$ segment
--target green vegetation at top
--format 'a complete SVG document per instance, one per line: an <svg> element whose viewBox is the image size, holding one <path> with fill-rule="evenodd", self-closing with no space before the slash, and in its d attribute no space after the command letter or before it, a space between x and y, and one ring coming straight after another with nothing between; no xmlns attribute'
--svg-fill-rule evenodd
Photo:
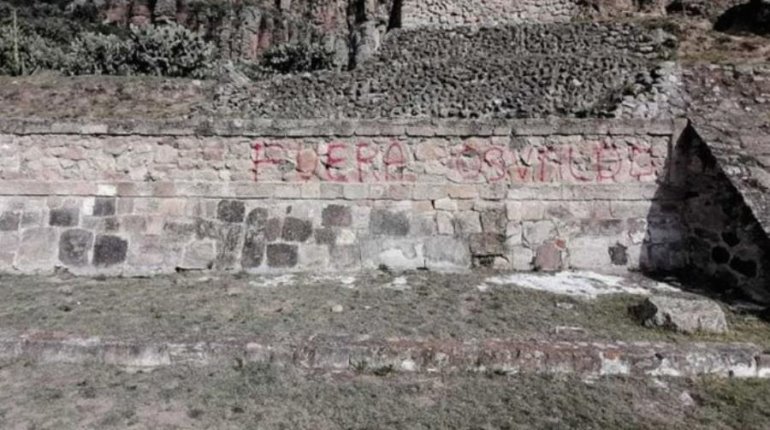
<svg viewBox="0 0 770 430"><path fill-rule="evenodd" d="M221 58L214 43L207 36L175 23L161 23L140 27L102 24L99 11L92 1L75 3L63 0L24 1L12 0L0 0L0 75L28 75L50 69L69 75L147 75L173 77L206 78L212 76ZM331 67L331 54L317 44L298 44L272 46L258 64L242 64L240 68L248 70L258 69L265 73L288 73L310 71ZM212 6L211 12L203 15L210 21L220 19L223 13L221 3L192 4L198 8L208 5Z"/></svg>

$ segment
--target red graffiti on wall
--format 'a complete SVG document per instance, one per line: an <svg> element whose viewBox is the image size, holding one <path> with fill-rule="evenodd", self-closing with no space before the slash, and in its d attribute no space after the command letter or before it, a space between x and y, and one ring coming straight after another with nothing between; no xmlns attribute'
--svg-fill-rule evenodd
<svg viewBox="0 0 770 430"><path fill-rule="evenodd" d="M496 182L501 181L543 183L566 180L579 183L600 183L617 181L621 174L639 181L655 176L659 169L651 146L629 145L618 148L610 144L599 142L594 144L531 147L512 149L504 146L488 145L480 147L467 144L436 160L455 176L456 180ZM314 176L321 180L333 182L400 182L416 180L417 176L412 170L426 160L416 160L406 144L397 140L384 144L366 142L348 143L335 141L324 145L322 150L317 151L311 146L289 147L277 142L260 141L253 144L252 149L253 170L256 180L261 180L260 174L278 168L282 171L295 170L298 178L309 181Z"/></svg>

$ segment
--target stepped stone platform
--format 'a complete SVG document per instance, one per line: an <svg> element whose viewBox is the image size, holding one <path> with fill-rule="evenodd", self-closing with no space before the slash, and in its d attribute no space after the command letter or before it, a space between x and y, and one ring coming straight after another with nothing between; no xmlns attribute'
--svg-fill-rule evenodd
<svg viewBox="0 0 770 430"><path fill-rule="evenodd" d="M0 306L0 358L48 363L93 363L139 368L174 366L229 366L236 362L263 363L284 367L325 371L378 370L437 373L477 372L571 374L583 377L613 376L701 376L770 377L770 364L765 354L770 326L738 307L728 313L729 334L680 334L642 327L628 309L650 293L688 297L689 293L640 277L625 278L582 272L556 278L551 275L449 274L372 272L354 275L301 275L255 276L185 274L149 279L82 279L69 276L0 278L0 292L9 299ZM536 288L540 285L560 285L562 295Z"/></svg>
<svg viewBox="0 0 770 430"><path fill-rule="evenodd" d="M378 53L351 71L307 73L273 77L247 85L226 85L219 88L214 101L214 113L266 118L533 118L552 116L579 116L594 115L654 118L682 112L683 106L676 90L678 78L675 67L666 61L671 59L676 42L672 36L651 25L602 23L531 24L484 27L462 26L449 29L395 29L388 32ZM632 96L644 92L647 99Z"/></svg>

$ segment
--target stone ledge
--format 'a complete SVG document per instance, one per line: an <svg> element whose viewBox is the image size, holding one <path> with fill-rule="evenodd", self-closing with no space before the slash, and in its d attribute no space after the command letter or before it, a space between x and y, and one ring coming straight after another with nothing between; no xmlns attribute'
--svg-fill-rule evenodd
<svg viewBox="0 0 770 430"><path fill-rule="evenodd" d="M499 192L489 193L490 184L416 183L347 183L325 182L205 182L185 181L163 182L141 182L63 181L53 182L31 181L10 181L0 181L0 196L94 196L171 198L184 197L293 200L436 200L447 198L462 200L528 201L533 200L549 201L590 200L623 201L675 200L680 197L676 190L667 188L655 183L627 184L608 184L586 185L581 184L543 185L518 184L501 187Z"/></svg>
<svg viewBox="0 0 770 430"><path fill-rule="evenodd" d="M133 135L141 136L247 136L281 137L360 136L533 136L582 134L617 135L640 134L657 136L670 135L677 130L675 119L664 120L579 119L565 118L496 120L475 121L471 120L445 120L431 119L409 120L253 120L235 119L202 121L176 121L122 120L92 122L68 121L56 121L37 119L7 119L0 119L0 133L19 135L96 135L119 136Z"/></svg>
<svg viewBox="0 0 770 430"><path fill-rule="evenodd" d="M253 339L212 342L203 341L193 343L126 340L115 340L40 332L8 333L0 337L0 358L32 360L43 363L90 363L145 368L179 365L193 366L216 365L230 365L237 360L244 362L261 362L319 370L353 370L362 363L371 368L387 368L402 372L448 373L490 371L506 373L555 374L572 374L584 377L617 376L649 376L692 377L706 375L743 378L768 377L767 358L756 345L750 344L619 342L516 341L495 339L455 341L396 339L362 341L348 338L318 336L299 342L268 343Z"/></svg>

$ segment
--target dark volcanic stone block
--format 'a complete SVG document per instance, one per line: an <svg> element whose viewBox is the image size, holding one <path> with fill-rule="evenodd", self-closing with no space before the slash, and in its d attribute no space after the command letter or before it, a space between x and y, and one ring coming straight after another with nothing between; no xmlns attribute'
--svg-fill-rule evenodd
<svg viewBox="0 0 770 430"><path fill-rule="evenodd" d="M93 234L88 231L80 229L73 229L62 233L59 244L59 260L66 265L71 266L85 266L88 262L88 254L93 243Z"/></svg>
<svg viewBox="0 0 770 430"><path fill-rule="evenodd" d="M20 223L20 217L19 213L13 212L4 212L0 217L0 231L14 231L18 230Z"/></svg>
<svg viewBox="0 0 770 430"><path fill-rule="evenodd" d="M409 234L410 226L407 216L403 213L393 212L382 209L377 209L372 211L370 219L369 227L371 234L378 235L401 236L405 236Z"/></svg>
<svg viewBox="0 0 770 430"><path fill-rule="evenodd" d="M93 216L113 216L116 212L116 198L107 197L107 198L100 197L95 199L93 211Z"/></svg>
<svg viewBox="0 0 770 430"><path fill-rule="evenodd" d="M245 206L242 201L232 200L221 200L218 205L217 215L218 219L225 222L236 223L243 222L245 214Z"/></svg>
<svg viewBox="0 0 770 430"><path fill-rule="evenodd" d="M322 210L322 225L325 227L348 227L352 225L352 215L350 206L336 205L329 205Z"/></svg>
<svg viewBox="0 0 770 430"><path fill-rule="evenodd" d="M105 235L101 235L96 238L94 246L93 264L97 266L109 266L121 263L125 261L128 247L128 242L120 237Z"/></svg>
<svg viewBox="0 0 770 430"><path fill-rule="evenodd" d="M624 266L628 263L627 247L621 244L617 244L608 249L611 261L613 265Z"/></svg>
<svg viewBox="0 0 770 430"><path fill-rule="evenodd" d="M50 227L51 226L70 227L78 225L79 210L76 208L62 208L60 209L55 209L51 210L49 220Z"/></svg>
<svg viewBox="0 0 770 430"><path fill-rule="evenodd" d="M263 208L256 208L249 213L246 220L247 227L252 228L252 227L263 228L267 222L268 217L268 213L267 209Z"/></svg>
<svg viewBox="0 0 770 430"><path fill-rule="evenodd" d="M281 235L281 228L282 224L281 219L277 218L271 218L267 220L265 228L265 236L268 242L272 242L277 240Z"/></svg>
<svg viewBox="0 0 770 430"><path fill-rule="evenodd" d="M310 221L292 217L287 217L284 222L282 233L282 239L286 241L299 242L304 242L309 239L312 234L312 224Z"/></svg>
<svg viewBox="0 0 770 430"><path fill-rule="evenodd" d="M287 268L296 266L298 259L298 249L297 245L281 244L269 244L267 247L267 256L268 266L274 268Z"/></svg>
<svg viewBox="0 0 770 430"><path fill-rule="evenodd" d="M264 259L265 247L264 238L260 235L254 235L247 233L244 243L242 254L242 260L241 264L244 269L253 268L260 267Z"/></svg>
<svg viewBox="0 0 770 430"><path fill-rule="evenodd" d="M320 229L315 229L315 243L332 246L336 243L336 235L337 235L335 230L331 228L324 228Z"/></svg>

